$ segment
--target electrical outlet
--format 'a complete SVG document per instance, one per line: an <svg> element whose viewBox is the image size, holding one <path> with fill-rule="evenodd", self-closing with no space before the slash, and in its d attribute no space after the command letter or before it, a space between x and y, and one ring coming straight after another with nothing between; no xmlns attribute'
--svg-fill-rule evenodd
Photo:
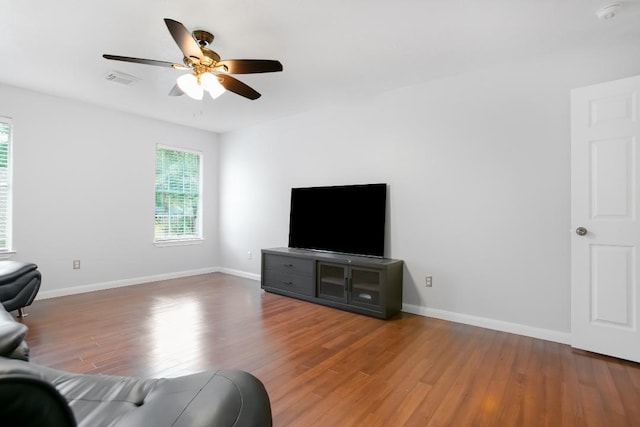
<svg viewBox="0 0 640 427"><path fill-rule="evenodd" d="M76 269L80 269L80 260L73 260L73 267L74 271Z"/></svg>
<svg viewBox="0 0 640 427"><path fill-rule="evenodd" d="M426 276L425 281L425 286L428 287L432 287L433 283L433 281L432 276Z"/></svg>
<svg viewBox="0 0 640 427"><path fill-rule="evenodd" d="M249 251L247 253L247 259L250 260L252 259L252 253L253 252Z"/></svg>

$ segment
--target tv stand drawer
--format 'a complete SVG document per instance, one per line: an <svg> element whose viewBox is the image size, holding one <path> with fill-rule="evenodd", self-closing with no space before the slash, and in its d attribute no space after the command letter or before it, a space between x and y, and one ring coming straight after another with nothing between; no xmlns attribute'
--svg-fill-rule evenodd
<svg viewBox="0 0 640 427"><path fill-rule="evenodd" d="M265 254L264 259L264 266L266 270L288 274L293 274L310 277L313 275L314 261L310 259L291 257L277 255Z"/></svg>
<svg viewBox="0 0 640 427"><path fill-rule="evenodd" d="M265 273L264 284L263 286L287 291L309 296L315 296L313 276L302 276L294 274L280 272L272 270L267 270Z"/></svg>

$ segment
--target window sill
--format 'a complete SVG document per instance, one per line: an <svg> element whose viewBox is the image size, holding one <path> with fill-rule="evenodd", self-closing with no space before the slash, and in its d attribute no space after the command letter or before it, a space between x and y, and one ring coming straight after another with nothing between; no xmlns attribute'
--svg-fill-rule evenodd
<svg viewBox="0 0 640 427"><path fill-rule="evenodd" d="M154 244L157 247L168 247L179 246L198 245L204 243L204 239L200 238L192 239L170 240L165 240L155 241Z"/></svg>
<svg viewBox="0 0 640 427"><path fill-rule="evenodd" d="M7 259L14 255L15 255L16 252L14 251L0 251L0 260L5 259Z"/></svg>

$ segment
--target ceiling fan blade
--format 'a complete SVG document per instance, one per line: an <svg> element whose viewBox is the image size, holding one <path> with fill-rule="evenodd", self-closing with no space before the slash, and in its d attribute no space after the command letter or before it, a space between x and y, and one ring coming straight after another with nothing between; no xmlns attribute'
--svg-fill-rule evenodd
<svg viewBox="0 0 640 427"><path fill-rule="evenodd" d="M221 84L225 89L252 100L258 99L262 95L256 91L252 88L238 80L230 76L226 75L222 75L218 74L216 76Z"/></svg>
<svg viewBox="0 0 640 427"><path fill-rule="evenodd" d="M184 94L184 93L179 87L176 83L171 90L168 95L171 96L180 96Z"/></svg>
<svg viewBox="0 0 640 427"><path fill-rule="evenodd" d="M182 65L164 61L145 59L129 57L113 55L105 54L104 53L103 58L113 60L151 65L168 67L170 68L183 67Z"/></svg>
<svg viewBox="0 0 640 427"><path fill-rule="evenodd" d="M204 56L203 55L198 44L189 31L185 28L183 24L177 21L166 18L164 20L170 33L185 57L192 57L200 59Z"/></svg>
<svg viewBox="0 0 640 427"><path fill-rule="evenodd" d="M243 60L224 60L220 61L215 65L223 65L227 68L227 72L231 74L246 74L257 73L278 72L283 70L283 66L279 61L275 60L245 59Z"/></svg>

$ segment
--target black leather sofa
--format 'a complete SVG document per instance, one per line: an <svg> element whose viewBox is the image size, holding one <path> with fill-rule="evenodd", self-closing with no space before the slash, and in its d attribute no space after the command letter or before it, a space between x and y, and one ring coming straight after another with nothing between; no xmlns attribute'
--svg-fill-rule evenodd
<svg viewBox="0 0 640 427"><path fill-rule="evenodd" d="M152 427L256 426L272 426L270 401L263 384L255 377L247 372L236 370L220 370L173 378L145 379L141 378L70 373L33 364L28 361L29 351L25 339L27 328L24 324L18 323L0 304L0 424L10 426L85 426Z"/></svg>

